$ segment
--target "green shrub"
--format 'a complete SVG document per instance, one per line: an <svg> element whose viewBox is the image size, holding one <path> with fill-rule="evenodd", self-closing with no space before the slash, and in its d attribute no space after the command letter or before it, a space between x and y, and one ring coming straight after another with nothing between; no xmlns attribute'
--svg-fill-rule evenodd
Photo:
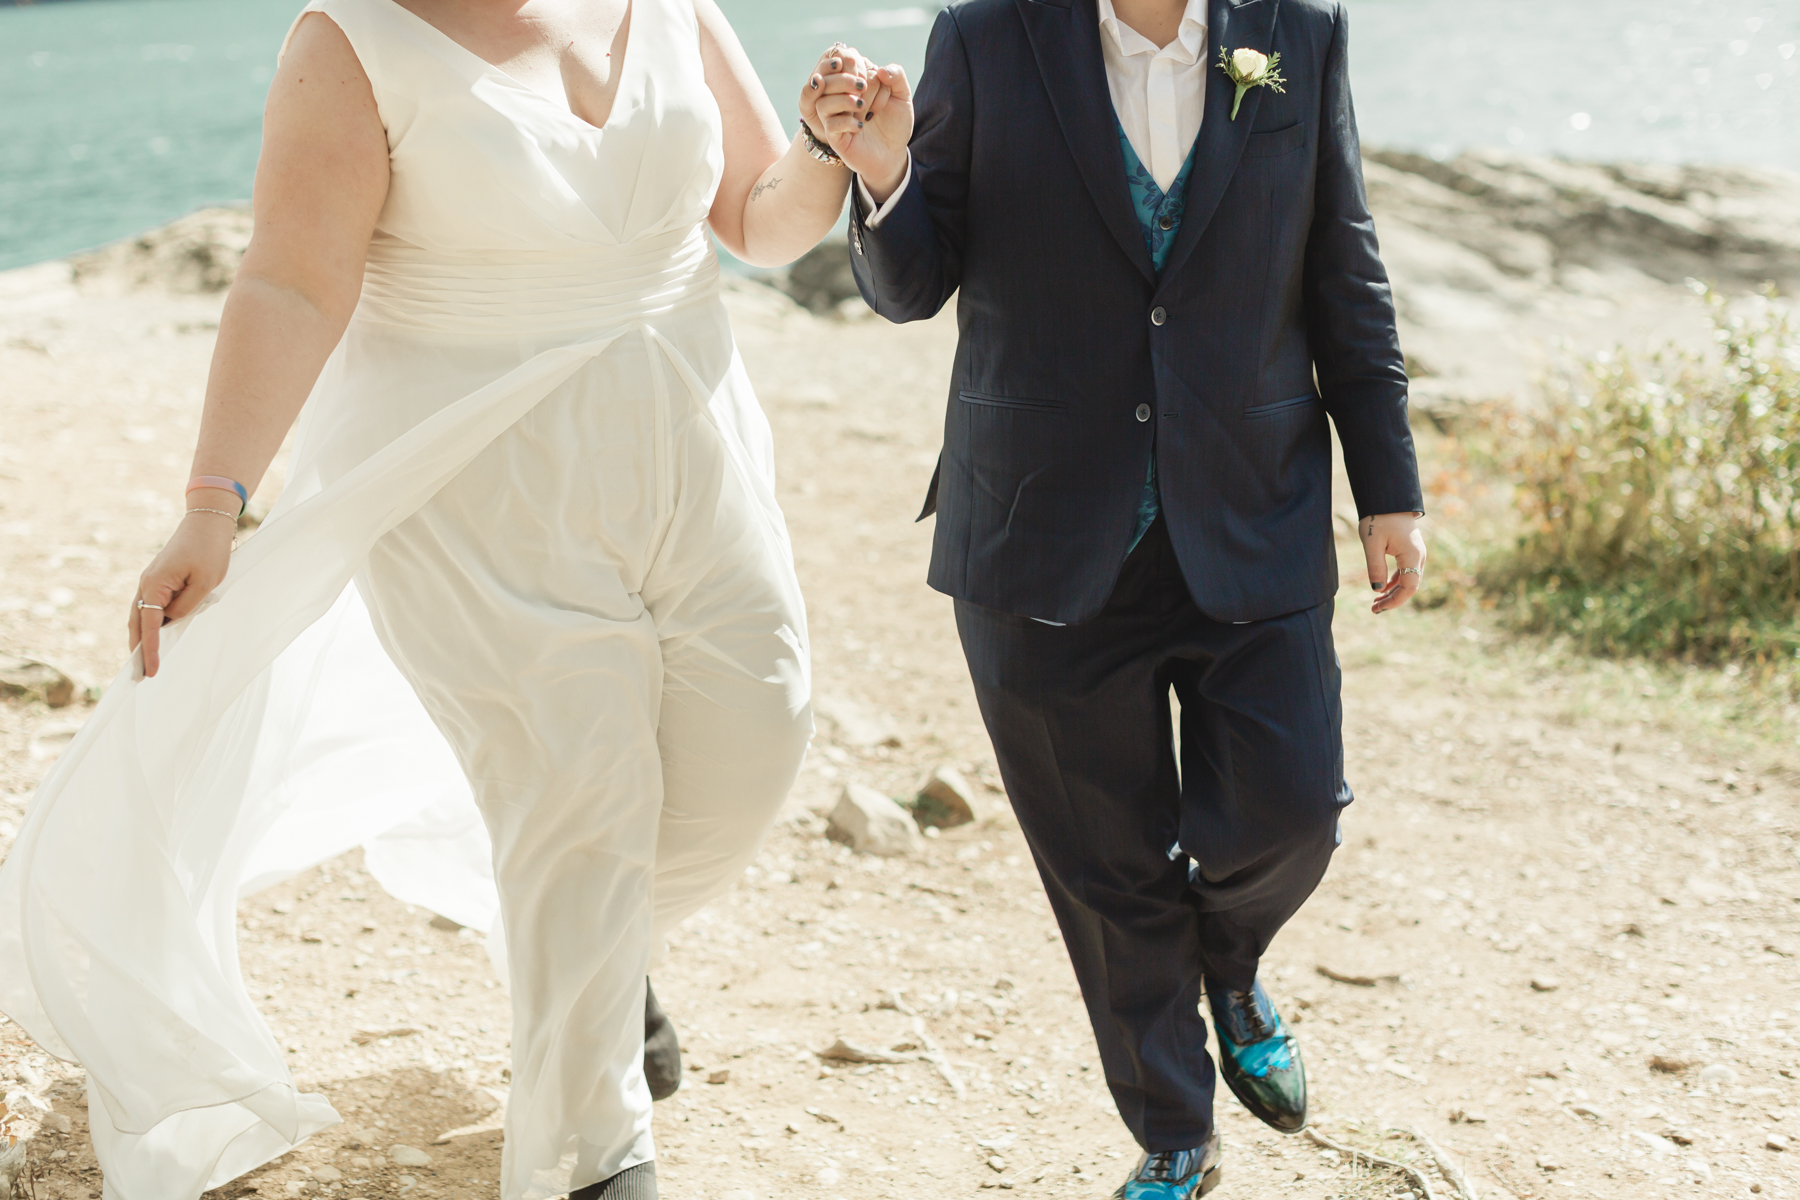
<svg viewBox="0 0 1800 1200"><path fill-rule="evenodd" d="M1496 450L1512 479L1523 530L1510 550L1488 557L1480 569L1481 586L1506 598L1513 617L1529 630L1566 633L1588 649L1605 653L1659 653L1701 662L1731 659L1772 665L1800 654L1800 334L1773 300L1748 316L1730 313L1722 296L1708 292L1719 350L1710 356L1665 350L1640 367L1617 355L1592 360L1580 376L1553 381L1541 410L1508 415Z"/></svg>

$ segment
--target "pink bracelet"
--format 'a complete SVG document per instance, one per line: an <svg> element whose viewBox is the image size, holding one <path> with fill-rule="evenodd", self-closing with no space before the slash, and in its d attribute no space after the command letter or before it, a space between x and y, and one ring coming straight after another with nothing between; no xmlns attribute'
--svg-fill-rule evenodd
<svg viewBox="0 0 1800 1200"><path fill-rule="evenodd" d="M186 490L188 493L204 488L232 491L238 496L241 506L247 509L248 493L242 484L229 478L212 476L197 476L191 481Z"/></svg>

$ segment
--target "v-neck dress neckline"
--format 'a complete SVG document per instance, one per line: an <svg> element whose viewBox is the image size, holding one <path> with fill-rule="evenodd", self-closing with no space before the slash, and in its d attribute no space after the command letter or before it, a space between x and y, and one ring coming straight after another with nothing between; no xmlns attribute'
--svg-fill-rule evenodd
<svg viewBox="0 0 1800 1200"><path fill-rule="evenodd" d="M641 5L638 0L629 0L625 18L630 24L624 53L618 69L619 76L605 122L597 125L576 113L567 103L560 103L474 51L422 16L395 0L381 0L423 27L492 76L513 88L528 94L595 133L604 133L614 125L637 58L635 53Z"/></svg>

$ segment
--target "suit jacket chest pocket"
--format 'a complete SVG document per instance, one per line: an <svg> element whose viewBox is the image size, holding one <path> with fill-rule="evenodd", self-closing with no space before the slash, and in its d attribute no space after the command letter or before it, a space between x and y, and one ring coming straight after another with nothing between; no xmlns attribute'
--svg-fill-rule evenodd
<svg viewBox="0 0 1800 1200"><path fill-rule="evenodd" d="M1253 133L1248 137L1243 158L1247 160L1260 160L1273 159L1292 154L1304 148L1307 143L1307 126L1302 122L1274 131Z"/></svg>

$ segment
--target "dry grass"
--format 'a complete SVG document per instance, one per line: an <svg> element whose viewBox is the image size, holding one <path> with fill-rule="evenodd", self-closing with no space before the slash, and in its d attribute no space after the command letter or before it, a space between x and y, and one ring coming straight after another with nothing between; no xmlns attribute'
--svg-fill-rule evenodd
<svg viewBox="0 0 1800 1200"><path fill-rule="evenodd" d="M1484 414L1473 439L1447 448L1445 471L1469 474L1488 467L1509 489L1517 523L1496 549L1449 545L1451 563L1520 630L1563 637L1583 650L1609 656L1647 655L1691 663L1735 666L1765 680L1800 680L1800 370L1800 335L1783 309L1768 301L1740 313L1709 292L1718 353L1704 356L1669 350L1637 362L1624 355L1603 355L1549 382L1543 404L1534 411L1498 410Z"/></svg>

